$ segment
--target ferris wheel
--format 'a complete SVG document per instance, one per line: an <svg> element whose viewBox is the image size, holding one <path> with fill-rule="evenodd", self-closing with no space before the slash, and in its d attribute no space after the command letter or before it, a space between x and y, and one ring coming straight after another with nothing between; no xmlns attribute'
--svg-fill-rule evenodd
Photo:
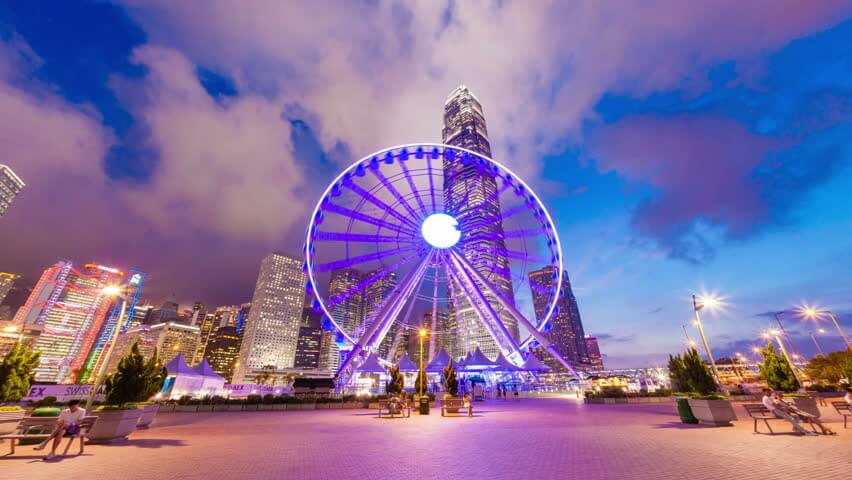
<svg viewBox="0 0 852 480"><path fill-rule="evenodd" d="M518 176L494 160L467 149L441 144L410 144L385 149L363 158L345 169L322 194L311 217L305 246L306 268L315 309L323 313L337 332L337 343L344 353L336 377L351 376L370 354L383 355L392 363L411 330L428 329L430 358L450 335L463 351L481 347L520 365L531 348L540 345L576 376L576 372L547 338L562 286L562 251L553 220L536 194Z"/></svg>

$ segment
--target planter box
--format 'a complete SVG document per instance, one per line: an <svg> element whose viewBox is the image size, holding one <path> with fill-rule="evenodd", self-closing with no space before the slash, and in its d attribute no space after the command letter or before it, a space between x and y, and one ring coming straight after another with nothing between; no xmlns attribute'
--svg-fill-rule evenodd
<svg viewBox="0 0 852 480"><path fill-rule="evenodd" d="M140 418L137 424L137 428L148 428L155 418L157 413L160 408L160 405L155 403L155 404L141 406L140 408L142 411Z"/></svg>
<svg viewBox="0 0 852 480"><path fill-rule="evenodd" d="M282 411L286 409L286 405L284 404L273 404L272 406L274 411Z"/></svg>
<svg viewBox="0 0 852 480"><path fill-rule="evenodd" d="M197 408L197 412L211 412L213 409L213 405L198 405Z"/></svg>
<svg viewBox="0 0 852 480"><path fill-rule="evenodd" d="M731 425L732 421L737 419L730 400L709 400L689 399L688 402L694 416L698 419L700 424L706 425L727 426Z"/></svg>
<svg viewBox="0 0 852 480"><path fill-rule="evenodd" d="M12 433L14 432L21 419L23 419L26 413L22 408L21 410L7 411L0 411L0 435Z"/></svg>
<svg viewBox="0 0 852 480"><path fill-rule="evenodd" d="M817 404L816 398L810 398L790 397L789 400L792 400L793 405L800 410L810 414L819 419L821 414Z"/></svg>
<svg viewBox="0 0 852 480"><path fill-rule="evenodd" d="M286 410L290 411L291 410L313 410L315 409L317 404L313 403L306 403L302 404L287 404L286 406Z"/></svg>
<svg viewBox="0 0 852 480"><path fill-rule="evenodd" d="M274 409L274 405L272 404L259 404L257 410L262 411L270 411Z"/></svg>
<svg viewBox="0 0 852 480"><path fill-rule="evenodd" d="M257 411L258 409L258 404L244 404L242 409L244 411Z"/></svg>
<svg viewBox="0 0 852 480"><path fill-rule="evenodd" d="M196 412L199 406L195 405L176 405L175 412Z"/></svg>
<svg viewBox="0 0 852 480"><path fill-rule="evenodd" d="M134 409L122 410L95 411L91 414L98 417L93 427L88 433L87 438L90 443L108 443L113 441L125 439L130 434L136 430L138 423L143 412L141 409L135 408Z"/></svg>

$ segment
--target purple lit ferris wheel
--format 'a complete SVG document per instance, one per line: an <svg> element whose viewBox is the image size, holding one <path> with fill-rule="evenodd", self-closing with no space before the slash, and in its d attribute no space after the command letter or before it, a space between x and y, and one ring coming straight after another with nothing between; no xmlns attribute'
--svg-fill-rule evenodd
<svg viewBox="0 0 852 480"><path fill-rule="evenodd" d="M356 162L339 175L322 195L311 218L306 244L306 268L316 310L323 312L337 333L337 344L342 354L336 377L349 378L372 353L392 363L406 347L409 334L425 327L429 332L429 359L442 347L457 355L479 348L490 356L502 355L516 366L522 364L530 348L542 344L560 363L576 374L547 338L562 283L562 252L553 220L535 193L514 173L487 157L462 148L440 144L412 144L385 149Z"/></svg>

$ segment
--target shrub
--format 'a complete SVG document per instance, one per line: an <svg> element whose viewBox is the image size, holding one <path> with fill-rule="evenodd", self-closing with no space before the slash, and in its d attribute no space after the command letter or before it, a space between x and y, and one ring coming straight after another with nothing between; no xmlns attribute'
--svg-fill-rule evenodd
<svg viewBox="0 0 852 480"><path fill-rule="evenodd" d="M716 384L707 364L699 355L695 348L690 348L684 355L683 362L685 373L684 375L688 382L691 391L696 392L700 395L708 395L716 391Z"/></svg>
<svg viewBox="0 0 852 480"><path fill-rule="evenodd" d="M57 404L57 398L54 396L47 396L33 404L37 407L46 407L53 406Z"/></svg>
<svg viewBox="0 0 852 480"><path fill-rule="evenodd" d="M686 375L686 371L682 357L678 354L673 356L670 353L668 365L670 381L673 390L682 392L689 390L689 381Z"/></svg>
<svg viewBox="0 0 852 480"><path fill-rule="evenodd" d="M61 409L56 407L38 407L40 408L35 408L32 412L31 416L36 417L57 417L60 413Z"/></svg>
<svg viewBox="0 0 852 480"><path fill-rule="evenodd" d="M0 411L18 411L23 409L19 406L0 406Z"/></svg>
<svg viewBox="0 0 852 480"><path fill-rule="evenodd" d="M28 392L34 375L32 370L38 366L40 354L31 350L27 345L19 342L9 351L0 363L0 402L19 402Z"/></svg>
<svg viewBox="0 0 852 480"><path fill-rule="evenodd" d="M259 395L251 394L253 395L248 395L245 401L246 404L257 404L261 403L262 399L263 398Z"/></svg>
<svg viewBox="0 0 852 480"><path fill-rule="evenodd" d="M262 397L262 403L265 404L270 404L274 403L274 395L270 394L267 394Z"/></svg>
<svg viewBox="0 0 852 480"><path fill-rule="evenodd" d="M817 384L813 384L808 389L815 392L829 393L840 392L841 390L839 386L831 384L827 385Z"/></svg>
<svg viewBox="0 0 852 480"><path fill-rule="evenodd" d="M760 367L761 374L771 389L786 392L792 392L798 390L800 385L788 363L783 357L778 355L773 345L769 342L765 348L761 350L764 360Z"/></svg>
<svg viewBox="0 0 852 480"><path fill-rule="evenodd" d="M119 361L117 371L108 377L105 383L106 391L106 403L121 406L131 402L146 401L161 389L167 375L166 369L161 367L156 353L146 362L139 350L138 343L134 343L129 354Z"/></svg>

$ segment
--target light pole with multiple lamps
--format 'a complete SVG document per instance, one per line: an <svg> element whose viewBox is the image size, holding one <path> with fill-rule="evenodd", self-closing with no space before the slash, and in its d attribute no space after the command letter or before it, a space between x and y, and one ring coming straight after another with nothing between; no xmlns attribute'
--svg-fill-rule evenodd
<svg viewBox="0 0 852 480"><path fill-rule="evenodd" d="M419 361L420 370L419 374L420 380L420 386L419 390L421 394L425 393L425 382L424 359L424 341L426 336L428 336L428 332L425 328L421 328L418 332L420 343L420 363Z"/></svg>
<svg viewBox="0 0 852 480"><path fill-rule="evenodd" d="M832 311L824 310L819 310L813 307L803 307L800 311L803 315L810 319L818 319L823 314L827 314L831 319L834 325L842 338L847 349L852 350L852 346L845 332Z"/></svg>
<svg viewBox="0 0 852 480"><path fill-rule="evenodd" d="M698 310L700 310L706 307L711 308L720 304L718 299L711 296L703 297L699 300L693 293L692 299L696 324L698 328L705 350L709 359L713 375L717 385L721 388L722 384L714 358L711 351L710 346L705 334Z"/></svg>
<svg viewBox="0 0 852 480"><path fill-rule="evenodd" d="M95 382L90 392L85 405L85 409L90 409L91 405L98 390L103 382L107 367L121 331L126 311L127 302L127 298L124 293L124 288L120 286L114 285L105 287L102 291L103 295L113 297L118 297L122 302L118 319L107 351L99 367Z"/></svg>

